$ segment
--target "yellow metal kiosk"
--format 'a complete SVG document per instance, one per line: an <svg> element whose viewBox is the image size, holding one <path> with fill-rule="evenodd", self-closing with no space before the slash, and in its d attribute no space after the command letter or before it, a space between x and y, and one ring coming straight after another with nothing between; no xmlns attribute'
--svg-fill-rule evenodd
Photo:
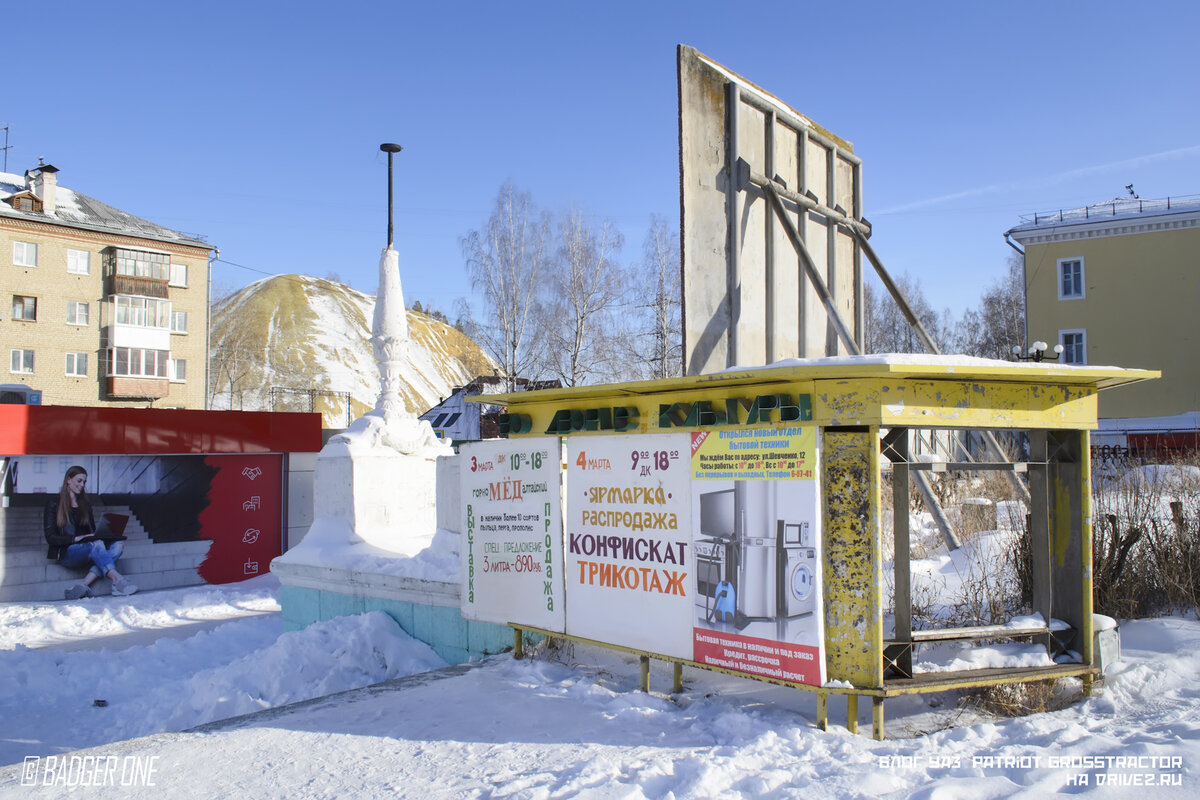
<svg viewBox="0 0 1200 800"><path fill-rule="evenodd" d="M816 426L821 449L818 482L823 543L820 561L826 684L816 687L780 680L771 681L818 692L818 726L826 727L828 694L848 694L848 728L856 732L858 697L872 698L874 738L883 738L883 700L895 695L1077 676L1089 695L1097 669L1093 666L1091 492L1088 431L1097 425L1097 392L1103 389L1159 376L1155 371L929 356L865 356L813 360L678 379L491 395L473 400L507 405L500 427L511 437L665 433L804 424ZM910 612L907 514L895 514L895 553L885 554L881 523L882 466L890 465L896 508L908 508L908 482L912 471L997 470L1016 473L1028 487L1034 609L1047 624L1018 628L1008 626L912 631ZM1076 661L1048 666L913 674L911 647L924 640L1022 638L1045 644L1051 655L1078 653ZM908 448L912 428L1027 433L1028 455L1014 463L1001 457L964 464L913 459ZM884 564L887 554L895 560L895 630L884 630ZM720 670L694 661L663 658L676 664L676 688L681 664ZM648 686L648 658L661 655L643 651L643 689Z"/></svg>

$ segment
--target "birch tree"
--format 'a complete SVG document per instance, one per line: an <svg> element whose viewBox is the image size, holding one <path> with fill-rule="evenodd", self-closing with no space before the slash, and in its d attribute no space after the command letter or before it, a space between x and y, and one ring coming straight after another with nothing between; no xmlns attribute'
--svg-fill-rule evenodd
<svg viewBox="0 0 1200 800"><path fill-rule="evenodd" d="M1007 273L992 283L981 295L979 306L965 312L958 331L959 339L962 344L962 352L969 355L1004 360L1011 360L1013 346L1023 346L1025 335L1025 297L1023 264L1020 256L1013 254L1009 256Z"/></svg>
<svg viewBox="0 0 1200 800"><path fill-rule="evenodd" d="M471 231L461 241L467 269L473 289L482 295L482 308L477 311L469 306L465 309L470 334L501 364L508 390L513 391L516 377L538 377L539 350L532 338L540 307L538 291L545 267L546 249L550 234L549 217L537 213L529 194L520 192L509 182L501 187L491 215L483 231Z"/></svg>
<svg viewBox="0 0 1200 800"><path fill-rule="evenodd" d="M546 335L546 366L567 386L576 386L595 378L609 378L619 371L620 354L616 345L613 315L621 297L625 282L625 272L617 260L624 238L609 221L605 221L596 226L589 223L579 211L570 211L559 224L559 248L544 321Z"/></svg>
<svg viewBox="0 0 1200 800"><path fill-rule="evenodd" d="M908 323L898 305L887 290L868 282L864 283L865 353L925 353L926 349L916 332ZM950 352L943 340L950 325L947 311L939 315L928 302L918 281L905 274L896 279L896 283L919 320L933 339L944 352Z"/></svg>

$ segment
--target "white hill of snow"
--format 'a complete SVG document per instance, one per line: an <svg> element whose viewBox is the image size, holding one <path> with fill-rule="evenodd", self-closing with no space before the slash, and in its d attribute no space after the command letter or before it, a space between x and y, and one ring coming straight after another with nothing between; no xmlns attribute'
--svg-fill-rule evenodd
<svg viewBox="0 0 1200 800"><path fill-rule="evenodd" d="M300 391L281 393L279 410L308 410L297 405L307 402L306 390L350 393L352 406L351 420L373 407L379 394L379 374L370 343L375 298L336 282L303 275L279 275L250 284L217 304L213 314L211 339L213 407L218 409L271 410L271 387ZM408 362L402 370L403 398L411 412L421 414L480 374L492 374L495 365L471 339L449 325L421 312L407 311L410 336ZM325 409L327 427L343 427L347 424L345 406L332 399L318 402L318 410Z"/></svg>

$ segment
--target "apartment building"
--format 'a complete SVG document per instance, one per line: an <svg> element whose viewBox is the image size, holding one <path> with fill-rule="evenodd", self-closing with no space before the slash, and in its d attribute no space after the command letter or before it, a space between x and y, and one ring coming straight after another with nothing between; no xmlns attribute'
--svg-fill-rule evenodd
<svg viewBox="0 0 1200 800"><path fill-rule="evenodd" d="M8 356L7 373L0 364L0 384L22 384L40 392L42 404L78 406L145 406L198 409L205 408L209 261L215 250L210 244L134 216L59 184L57 167L43 163L21 175L0 173L0 356Z"/></svg>
<svg viewBox="0 0 1200 800"><path fill-rule="evenodd" d="M1146 418L1178 418L1184 428L1200 409L1200 222L1200 196L1147 200L1131 196L1086 207L1034 214L1005 234L1023 247L1028 344L1038 340L1063 345L1063 362L1162 370L1162 378L1104 391L1099 398L1100 418L1129 421L1120 427L1134 429Z"/></svg>

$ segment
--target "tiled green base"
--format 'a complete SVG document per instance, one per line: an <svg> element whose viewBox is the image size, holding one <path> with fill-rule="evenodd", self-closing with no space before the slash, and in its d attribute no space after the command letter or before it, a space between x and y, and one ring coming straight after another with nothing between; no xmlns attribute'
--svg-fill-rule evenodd
<svg viewBox="0 0 1200 800"><path fill-rule="evenodd" d="M329 591L284 585L279 588L284 630L298 630L318 621L379 610L388 614L411 636L426 643L442 658L451 665L511 649L513 641L513 631L509 627L463 619L458 608L414 604L409 602L344 594Z"/></svg>

